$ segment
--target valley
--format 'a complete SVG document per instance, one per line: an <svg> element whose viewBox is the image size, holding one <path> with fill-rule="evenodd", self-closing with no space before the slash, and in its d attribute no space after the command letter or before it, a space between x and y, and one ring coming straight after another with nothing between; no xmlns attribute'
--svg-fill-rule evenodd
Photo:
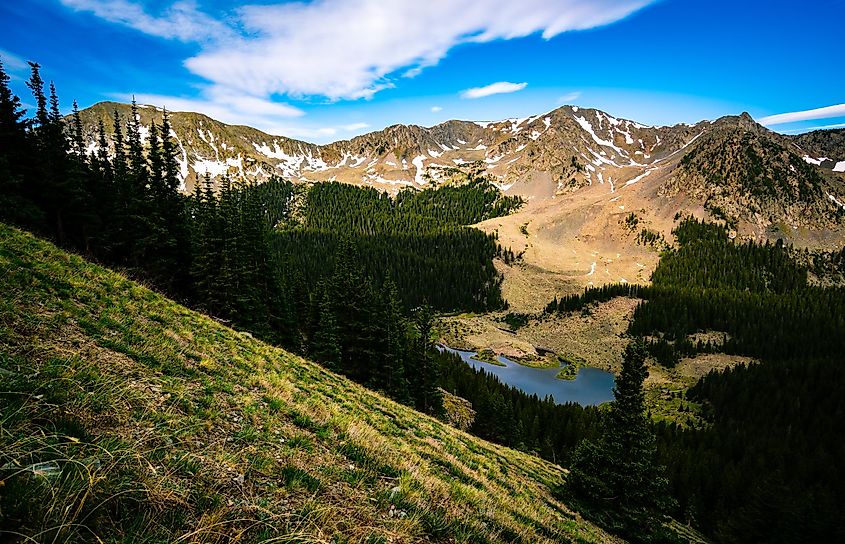
<svg viewBox="0 0 845 544"><path fill-rule="evenodd" d="M222 526L234 540L271 541L278 532L317 541L383 542L740 541L766 523L792 538L828 536L841 519L839 476L820 480L814 471L841 451L841 397L845 320L845 178L841 130L792 137L769 131L746 114L656 128L573 105L530 117L492 122L450 121L430 128L402 125L321 146L220 123L198 113L168 112L149 106L103 103L63 117L34 65L29 83L40 110L28 121L15 100L0 102L4 144L0 151L0 263L6 296L0 308L0 364L9 408L3 409L0 531L85 541L84 532L108 539L203 540ZM627 489L632 473L649 492ZM787 514L799 511L812 523L796 523ZM617 493L630 498L632 507L616 504Z"/></svg>

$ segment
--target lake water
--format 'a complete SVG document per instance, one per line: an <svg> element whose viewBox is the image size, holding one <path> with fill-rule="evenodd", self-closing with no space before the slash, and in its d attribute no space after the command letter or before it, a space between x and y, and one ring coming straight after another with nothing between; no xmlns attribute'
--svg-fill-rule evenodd
<svg viewBox="0 0 845 544"><path fill-rule="evenodd" d="M498 377L501 382L515 387L529 394L535 394L542 398L551 395L557 404L572 402L585 406L596 405L613 400L612 390L616 380L613 374L599 369L591 368L580 368L574 381L555 378L560 369L540 369L521 365L502 356L498 356L497 360L507 366L499 366L472 359L476 352L452 349L445 346L439 346L442 349L459 355L464 362L477 369L482 369Z"/></svg>

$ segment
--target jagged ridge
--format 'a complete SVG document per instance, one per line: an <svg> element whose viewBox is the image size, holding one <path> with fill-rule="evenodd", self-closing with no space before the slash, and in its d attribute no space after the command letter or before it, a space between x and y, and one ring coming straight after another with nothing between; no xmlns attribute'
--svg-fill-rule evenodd
<svg viewBox="0 0 845 544"><path fill-rule="evenodd" d="M484 174L502 190L532 198L549 198L596 185L611 193L633 184L655 184L659 197L670 198L682 194L736 220L822 226L838 223L845 204L845 162L836 162L845 152L842 147L843 131L825 131L794 137L784 136L764 129L748 116L728 116L713 122L654 127L611 116L599 110L566 105L543 115L492 122L448 121L430 128L413 125L394 125L378 131L323 146L264 133L249 127L226 125L198 113L172 113L173 134L181 149L180 161L186 191L190 191L198 177L227 175L259 181L275 174L301 182L336 181L367 185L394 192L403 187L421 187L451 179L456 172ZM115 109L128 117L129 105L103 102L82 112L90 151L96 148L94 128L100 119L107 119ZM155 107L139 107L140 122L145 127L162 115Z"/></svg>

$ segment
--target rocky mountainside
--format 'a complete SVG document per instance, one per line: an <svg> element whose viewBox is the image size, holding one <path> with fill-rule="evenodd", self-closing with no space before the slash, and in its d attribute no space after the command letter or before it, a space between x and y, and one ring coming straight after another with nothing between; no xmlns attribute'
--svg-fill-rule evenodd
<svg viewBox="0 0 845 544"><path fill-rule="evenodd" d="M839 172L845 172L845 129L832 129L830 130L818 130L790 137L792 141L806 153L803 157L805 161L823 168Z"/></svg>
<svg viewBox="0 0 845 544"><path fill-rule="evenodd" d="M758 125L746 114L697 123L654 127L615 117L595 109L564 106L543 115L492 122L449 121L429 128L412 125L399 125L323 146L267 134L249 127L226 125L198 113L172 112L173 135L181 149L181 172L186 192L205 174L216 179L223 175L254 181L277 175L303 182L336 181L374 186L390 192L444 182L460 172L484 173L504 192L542 200L574 193L586 187L599 186L609 194L637 185L654 189L657 207L680 195L718 217L757 224L781 223L791 226L827 227L840 223L845 204L845 131L818 131L798 136L783 136ZM130 115L129 105L109 102L96 105L81 112L91 152L96 148L96 127L101 119L110 133L115 110L125 119ZM139 106L139 120L145 128L161 119L162 111L152 106Z"/></svg>
<svg viewBox="0 0 845 544"><path fill-rule="evenodd" d="M817 224L835 223L842 217L842 210L836 195L841 193L842 184L826 177L824 171L806 155L802 155L798 142L772 132L755 123L747 114L737 117L725 117L715 122L684 155L675 171L663 188L662 194L669 196L682 190L702 201L709 212L716 217L751 220L772 223L781 221L794 226L800 223Z"/></svg>

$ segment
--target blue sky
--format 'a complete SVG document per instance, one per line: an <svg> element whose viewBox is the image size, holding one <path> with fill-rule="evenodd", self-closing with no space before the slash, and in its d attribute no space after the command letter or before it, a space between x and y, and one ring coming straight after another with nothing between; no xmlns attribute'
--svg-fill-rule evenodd
<svg viewBox="0 0 845 544"><path fill-rule="evenodd" d="M247 124L278 134L319 142L342 139L397 123L414 123L428 126L450 119L489 120L543 113L565 103L602 109L612 114L651 124L693 122L746 111L775 130L791 132L845 124L845 61L841 25L845 17L845 0L766 1L620 0L321 0L302 2L271 0L22 0L0 2L0 53L16 92L28 103L26 59L41 62L45 79L55 80L65 108L75 98L82 108L102 100L137 100L179 110L201 111L226 122Z"/></svg>

